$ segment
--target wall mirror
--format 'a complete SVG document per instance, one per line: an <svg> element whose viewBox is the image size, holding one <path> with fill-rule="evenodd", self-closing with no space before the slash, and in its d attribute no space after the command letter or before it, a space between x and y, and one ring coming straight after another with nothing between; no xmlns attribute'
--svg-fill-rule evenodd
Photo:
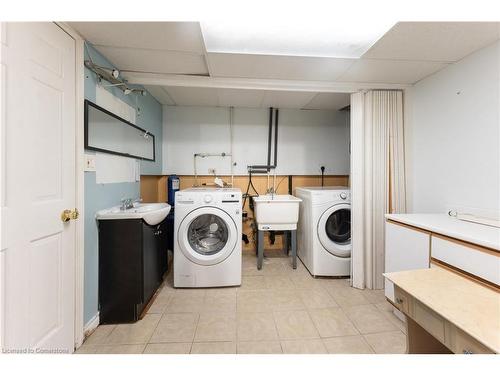
<svg viewBox="0 0 500 375"><path fill-rule="evenodd" d="M139 127L127 121L99 106L85 99L85 148L92 150L135 158L143 160L155 161L155 148L154 135Z"/></svg>

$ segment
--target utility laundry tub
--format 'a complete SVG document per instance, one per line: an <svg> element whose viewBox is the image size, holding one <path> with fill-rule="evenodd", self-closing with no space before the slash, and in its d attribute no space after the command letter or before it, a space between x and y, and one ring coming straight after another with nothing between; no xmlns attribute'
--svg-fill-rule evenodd
<svg viewBox="0 0 500 375"><path fill-rule="evenodd" d="M299 205L302 199L289 195L278 195L270 194L263 195L253 198L254 202L255 219L257 223L257 269L261 269L263 264L264 252L264 231L282 231L287 232L284 238L286 244L288 242L287 238L290 238L292 254L292 266L295 270L297 266L296 256L297 252L296 243L296 232L299 214ZM285 249L288 253L288 246L285 244Z"/></svg>
<svg viewBox="0 0 500 375"><path fill-rule="evenodd" d="M255 218L259 230L296 230L299 213L299 204L303 200L291 195L277 195L269 194L267 195L262 195L253 198L255 206Z"/></svg>

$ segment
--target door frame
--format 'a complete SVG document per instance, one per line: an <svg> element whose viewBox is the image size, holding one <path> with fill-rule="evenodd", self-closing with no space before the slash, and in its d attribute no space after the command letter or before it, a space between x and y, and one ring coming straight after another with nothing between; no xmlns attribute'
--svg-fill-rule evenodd
<svg viewBox="0 0 500 375"><path fill-rule="evenodd" d="M75 302L74 339L75 350L82 345L84 338L84 235L84 164L84 63L84 38L72 28L64 22L56 22L54 23L75 40L75 99L76 153L76 206L80 212L79 219L75 221L76 228L75 243Z"/></svg>

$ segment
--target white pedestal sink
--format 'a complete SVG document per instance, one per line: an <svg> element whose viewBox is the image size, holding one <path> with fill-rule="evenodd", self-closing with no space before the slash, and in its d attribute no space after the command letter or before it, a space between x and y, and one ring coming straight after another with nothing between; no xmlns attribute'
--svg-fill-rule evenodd
<svg viewBox="0 0 500 375"><path fill-rule="evenodd" d="M108 220L131 219L143 219L148 225L156 225L162 222L167 216L171 209L170 205L166 203L140 203L138 204L134 204L133 208L122 210L121 206L117 206L99 211L97 212L96 217L99 220Z"/></svg>

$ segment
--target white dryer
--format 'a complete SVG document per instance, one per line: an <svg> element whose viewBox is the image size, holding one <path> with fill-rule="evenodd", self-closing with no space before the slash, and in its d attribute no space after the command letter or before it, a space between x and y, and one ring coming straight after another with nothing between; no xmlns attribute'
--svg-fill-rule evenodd
<svg viewBox="0 0 500 375"><path fill-rule="evenodd" d="M301 199L297 236L298 244L297 252L299 257L309 271L314 276L350 276L351 244L351 217L350 190L346 187L305 187L296 189L295 195Z"/></svg>
<svg viewBox="0 0 500 375"><path fill-rule="evenodd" d="M240 189L214 188L192 188L176 192L175 199L174 238L174 286L183 288L200 287L216 287L241 285L241 277L242 247L241 243L242 233L242 195Z"/></svg>

